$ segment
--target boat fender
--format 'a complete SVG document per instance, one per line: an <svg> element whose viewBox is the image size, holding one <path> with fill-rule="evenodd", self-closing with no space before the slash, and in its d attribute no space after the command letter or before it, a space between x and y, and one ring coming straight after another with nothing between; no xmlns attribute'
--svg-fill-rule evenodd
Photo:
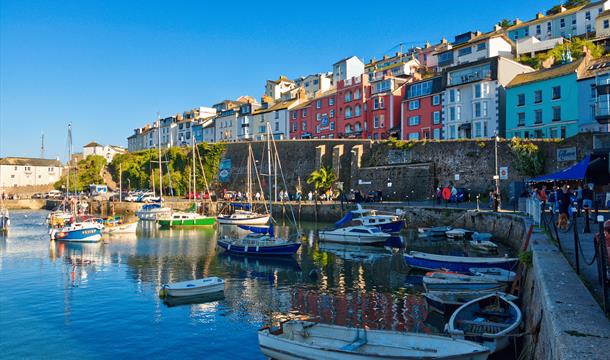
<svg viewBox="0 0 610 360"><path fill-rule="evenodd" d="M231 244L228 244L227 249L228 250L232 249L231 248Z"/></svg>
<svg viewBox="0 0 610 360"><path fill-rule="evenodd" d="M256 252L260 251L259 250L259 246L257 244L256 248Z"/></svg>
<svg viewBox="0 0 610 360"><path fill-rule="evenodd" d="M244 252L248 252L248 247L247 244L244 248Z"/></svg>

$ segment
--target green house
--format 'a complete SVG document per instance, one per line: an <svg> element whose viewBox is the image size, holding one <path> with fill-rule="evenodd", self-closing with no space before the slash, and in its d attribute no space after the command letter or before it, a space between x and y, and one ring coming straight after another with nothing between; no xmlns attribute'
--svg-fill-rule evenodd
<svg viewBox="0 0 610 360"><path fill-rule="evenodd" d="M506 138L564 138L572 136L579 132L578 115L579 117L578 101L579 97L577 84L578 74L585 70L586 57L566 64L557 65L550 68L517 75L507 86L506 95Z"/></svg>

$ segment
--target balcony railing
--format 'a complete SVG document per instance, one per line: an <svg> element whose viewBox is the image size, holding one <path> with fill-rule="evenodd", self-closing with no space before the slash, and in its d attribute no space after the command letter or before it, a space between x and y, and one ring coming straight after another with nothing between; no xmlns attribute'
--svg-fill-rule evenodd
<svg viewBox="0 0 610 360"><path fill-rule="evenodd" d="M610 101L600 101L598 100L595 105L595 119L601 124L609 124L610 122Z"/></svg>

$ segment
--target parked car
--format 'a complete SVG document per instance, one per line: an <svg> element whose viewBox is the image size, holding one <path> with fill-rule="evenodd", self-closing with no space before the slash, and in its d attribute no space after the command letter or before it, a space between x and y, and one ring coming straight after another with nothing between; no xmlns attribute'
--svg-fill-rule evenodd
<svg viewBox="0 0 610 360"><path fill-rule="evenodd" d="M34 193L31 197L31 199L43 199L45 198L45 194L41 193Z"/></svg>
<svg viewBox="0 0 610 360"><path fill-rule="evenodd" d="M186 197L186 199L193 199L193 198L197 199L201 199L201 193L197 193L193 194L193 192L189 192Z"/></svg>
<svg viewBox="0 0 610 360"><path fill-rule="evenodd" d="M61 191L57 190L50 190L45 196L45 198L54 199L59 199L63 197L63 193Z"/></svg>
<svg viewBox="0 0 610 360"><path fill-rule="evenodd" d="M228 191L224 193L224 200L231 200L235 198L236 196L236 192L234 191Z"/></svg>

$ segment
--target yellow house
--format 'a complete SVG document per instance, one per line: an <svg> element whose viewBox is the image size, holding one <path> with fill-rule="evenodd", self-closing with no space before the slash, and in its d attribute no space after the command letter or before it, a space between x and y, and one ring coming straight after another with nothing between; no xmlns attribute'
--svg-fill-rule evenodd
<svg viewBox="0 0 610 360"><path fill-rule="evenodd" d="M605 37L610 36L610 10L606 10L602 12L596 17L596 38Z"/></svg>

